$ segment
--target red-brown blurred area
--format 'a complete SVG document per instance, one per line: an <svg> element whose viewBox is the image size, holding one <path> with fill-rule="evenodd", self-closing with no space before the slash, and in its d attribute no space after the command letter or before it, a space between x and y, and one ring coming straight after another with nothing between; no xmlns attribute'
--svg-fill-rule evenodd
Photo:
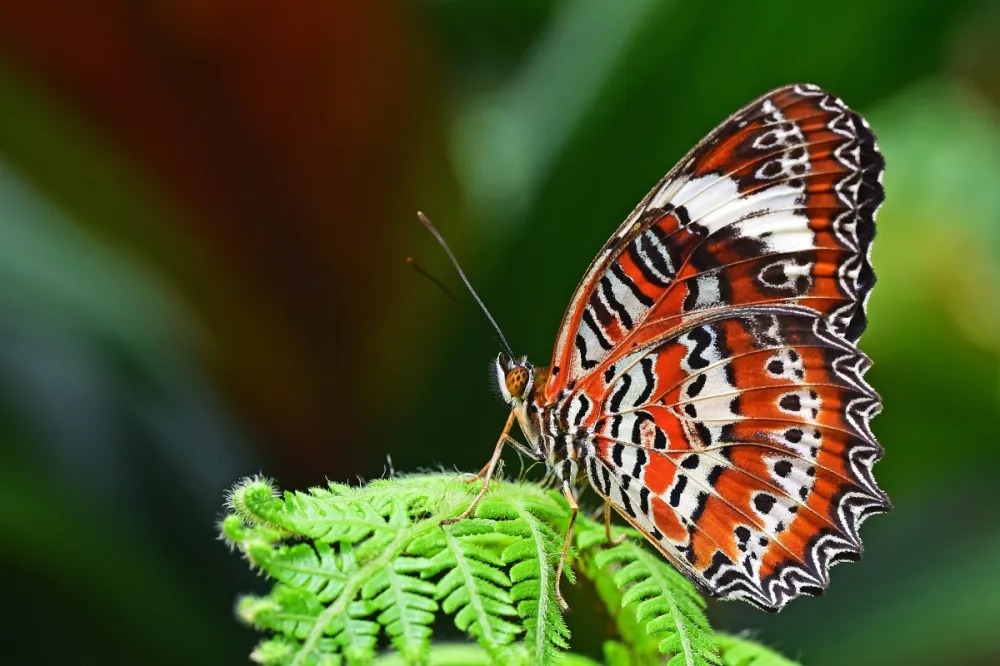
<svg viewBox="0 0 1000 666"><path fill-rule="evenodd" d="M300 481L317 481L317 470L356 469L362 447L331 447L336 441L363 441L375 395L357 390L365 365L366 340L383 312L379 295L387 288L386 265L398 243L405 168L413 163L419 128L429 122L425 57L404 9L393 3L104 2L6 3L0 10L0 40L5 58L105 144L164 200L170 214L151 217L115 210L94 210L93 229L109 242L122 245L161 272L188 301L211 339L207 361L245 419L251 420L280 472ZM33 174L58 197L59 185L42 172ZM12 154L11 162L30 161L31 155ZM86 163L80 163L79 180L88 178Z"/></svg>

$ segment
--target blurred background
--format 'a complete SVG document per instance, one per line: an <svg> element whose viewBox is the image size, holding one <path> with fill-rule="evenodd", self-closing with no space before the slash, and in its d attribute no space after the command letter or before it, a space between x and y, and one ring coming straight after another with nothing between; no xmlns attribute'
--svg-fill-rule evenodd
<svg viewBox="0 0 1000 666"><path fill-rule="evenodd" d="M479 469L506 415L486 382L496 347L488 332L403 263L410 254L452 286L459 282L413 214L425 210L450 241L515 348L546 364L568 298L592 256L647 189L719 120L771 87L800 80L821 84L867 115L889 163L873 263L879 278L862 347L876 360L869 377L886 402L874 428L888 452L876 473L897 509L866 524L863 563L835 569L831 591L771 617L741 604L712 603L711 618L720 629L744 630L807 664L1000 664L1000 529L997 472L1000 454L1000 3L971 0L817 4L782 0L759 5L641 0L412 0L408 2L4 1L0 1L0 568L4 663L242 664L257 637L233 619L235 597L265 587L215 537L224 491L242 476L262 471L286 488L383 476L387 467ZM579 640L595 631L570 617Z"/></svg>

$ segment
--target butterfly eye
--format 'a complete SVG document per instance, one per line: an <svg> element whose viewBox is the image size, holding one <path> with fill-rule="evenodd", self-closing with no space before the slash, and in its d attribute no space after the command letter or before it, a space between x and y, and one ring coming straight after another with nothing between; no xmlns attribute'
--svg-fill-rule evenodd
<svg viewBox="0 0 1000 666"><path fill-rule="evenodd" d="M518 364L506 373L505 382L507 389L511 396L523 398L529 387L530 374L527 368Z"/></svg>

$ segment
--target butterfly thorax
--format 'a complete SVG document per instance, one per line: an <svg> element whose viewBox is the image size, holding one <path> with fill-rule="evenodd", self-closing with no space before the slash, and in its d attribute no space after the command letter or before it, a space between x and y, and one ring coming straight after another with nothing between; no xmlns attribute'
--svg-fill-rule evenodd
<svg viewBox="0 0 1000 666"><path fill-rule="evenodd" d="M539 437L540 446L544 453L546 465L552 470L560 480L575 485L579 470L578 462L587 450L592 448L593 444L592 434L586 425L568 421L564 404L558 401L543 405L536 403L537 417L540 427ZM539 402L544 397L539 396Z"/></svg>

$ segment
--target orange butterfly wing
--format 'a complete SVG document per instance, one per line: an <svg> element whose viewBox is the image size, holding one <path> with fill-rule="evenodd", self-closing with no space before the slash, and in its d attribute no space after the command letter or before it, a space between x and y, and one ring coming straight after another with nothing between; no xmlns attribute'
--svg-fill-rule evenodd
<svg viewBox="0 0 1000 666"><path fill-rule="evenodd" d="M883 453L867 425L880 408L880 399L863 378L870 361L854 347L865 326L865 303L875 280L869 259L876 211L884 196L880 178L885 165L866 122L836 98L814 86L796 85L772 91L733 115L701 142L648 194L599 253L579 285L562 324L544 394L538 400L542 419L553 436L572 410L574 425L588 433L580 459L593 487L691 579L718 596L742 598L766 609L779 609L792 598L826 588L832 563L857 557L862 548L857 529L867 516L888 510L889 501L873 480L872 467Z"/></svg>

